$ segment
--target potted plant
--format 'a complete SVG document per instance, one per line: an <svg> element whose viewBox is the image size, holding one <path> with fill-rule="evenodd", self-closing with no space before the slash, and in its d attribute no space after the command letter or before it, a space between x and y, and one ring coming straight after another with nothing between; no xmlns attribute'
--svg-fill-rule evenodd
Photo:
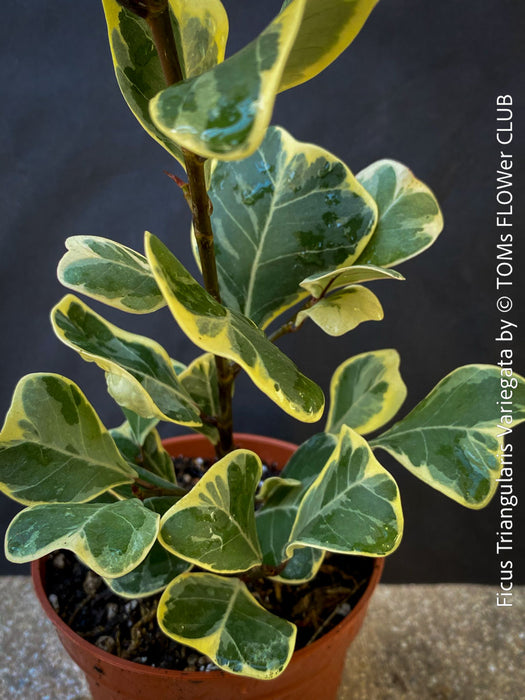
<svg viewBox="0 0 525 700"><path fill-rule="evenodd" d="M33 561L58 548L70 549L122 597L142 598L163 591L156 616L166 635L207 655L220 670L209 673L230 692L244 688L255 697L275 697L275 682L285 683L278 697L299 697L305 690L288 686L296 631L293 623L266 610L254 596L253 582L292 586L315 579L327 552L381 558L395 550L401 540L403 520L397 484L379 460L383 449L422 480L467 507L484 507L496 490L506 429L524 419L524 381L509 368L472 364L449 373L410 414L377 435L399 410L406 396L395 349L377 350L348 358L333 374L326 424L298 448L233 434L233 383L241 371L286 412L305 422L319 422L324 410L324 394L275 344L281 337L313 322L330 335L341 336L365 321L382 318L381 302L364 284L372 280L399 281L398 265L429 247L442 230L442 217L433 193L404 166L388 159L374 163L355 176L337 157L270 124L275 96L319 74L354 39L376 1L287 0L278 16L251 44L224 61L227 19L219 0L103 0L117 80L131 109L143 127L177 159L187 174L178 181L193 216L192 240L204 282L200 284L156 236L146 233L144 255L106 238L70 237L57 274L67 288L129 313L151 313L164 306L201 353L188 367L172 359L156 341L127 332L108 322L71 293L51 311L54 332L67 345L105 371L109 392L127 416L121 427L107 431L79 387L56 374L31 374L19 381L0 438L0 486L6 494L28 507L13 519L5 540L10 561ZM186 456L218 458L190 490L177 482L169 450L179 453L179 443L162 445L156 428L159 420L186 426L200 435L184 443ZM175 697L219 697L188 673L178 686L171 676L158 670L147 677L149 695L169 696L155 684L168 678ZM94 647L92 690L107 686L110 666L104 653ZM122 683L130 665L114 663L117 684L108 697L135 697ZM262 460L284 468L261 485ZM504 390L514 412L503 415L498 404ZM327 689L317 661L309 669ZM313 689L313 681L302 670L293 672ZM361 620L369 592L355 609ZM338 677L327 664L334 690ZM71 646L73 635L65 631L65 644Z"/></svg>

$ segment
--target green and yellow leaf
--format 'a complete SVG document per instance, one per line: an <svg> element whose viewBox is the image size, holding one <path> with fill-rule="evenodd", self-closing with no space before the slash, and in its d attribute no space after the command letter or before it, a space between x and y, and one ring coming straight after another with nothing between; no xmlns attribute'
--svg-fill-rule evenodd
<svg viewBox="0 0 525 700"><path fill-rule="evenodd" d="M276 95L280 84L283 71L300 25L306 0L296 0L277 16L269 26L253 41L236 54L206 73L169 87L152 100L150 108L151 119L155 125L168 139L205 158L217 158L223 160L237 160L248 156L259 146L270 122Z"/></svg>
<svg viewBox="0 0 525 700"><path fill-rule="evenodd" d="M158 129L149 114L149 102L167 86L158 55L147 22L123 7L115 0L103 0L110 46L117 80L122 93L131 110L146 132L183 164L184 160L179 143ZM224 8L219 0L170 0L171 17L176 41L182 60L184 77L191 77L203 70L207 70L223 59L228 31L228 21Z"/></svg>
<svg viewBox="0 0 525 700"><path fill-rule="evenodd" d="M368 264L384 267L391 267L417 255L433 244L443 229L443 218L437 201L431 190L413 175L407 167L395 161L389 160L381 160L372 164L356 176L359 181L376 201L379 211L379 219L374 233L365 249L358 258L358 264Z"/></svg>
<svg viewBox="0 0 525 700"><path fill-rule="evenodd" d="M256 514L256 525L263 556L263 563L269 566L278 567L287 557L285 552L301 500L307 490L322 470L337 444L335 436L327 434L317 434L301 445L292 456L283 471L281 478L268 479L263 484L260 496L266 503ZM315 576L322 562L324 552L308 547L302 547L295 550L282 572L275 579L283 582L298 584L309 580Z"/></svg>
<svg viewBox="0 0 525 700"><path fill-rule="evenodd" d="M74 236L67 239L65 243L68 251L60 261L57 272L59 281L66 287L101 302L124 311L140 314L152 312L166 305L158 288L145 257L125 246L101 237L91 236Z"/></svg>
<svg viewBox="0 0 525 700"><path fill-rule="evenodd" d="M261 461L256 454L247 450L235 450L213 465L186 496L178 501L162 518L159 539L162 545L172 553L207 570L222 573L235 573L245 571L261 563L262 557L256 531L254 509L254 497L262 472Z"/></svg>
<svg viewBox="0 0 525 700"><path fill-rule="evenodd" d="M483 508L494 495L502 464L503 439L509 429L525 420L525 379L516 374L509 380L500 368L488 365L467 365L451 372L403 419L371 443L374 448L378 447L387 451L412 473L437 490L463 505L475 509ZM501 407L503 392L512 398L511 422Z"/></svg>
<svg viewBox="0 0 525 700"><path fill-rule="evenodd" d="M279 88L282 91L300 84L316 76L338 57L356 37L376 4L378 0L307 0L301 24L292 49L289 54ZM283 8L293 3L293 0L288 0L284 3Z"/></svg>
<svg viewBox="0 0 525 700"><path fill-rule="evenodd" d="M6 536L6 557L13 562L22 563L37 559L56 549L63 548L74 552L84 564L101 576L110 578L125 575L142 562L155 541L159 525L159 515L144 507L138 498L107 504L40 505L25 509L16 516L9 527Z"/></svg>
<svg viewBox="0 0 525 700"><path fill-rule="evenodd" d="M316 422L320 417L324 407L324 397L320 387L300 373L295 365L267 339L263 332L246 317L219 304L195 281L182 265L158 239L150 234L146 234L146 253L159 286L175 319L187 336L200 348L234 361L242 367L259 389L288 413L305 422Z"/></svg>
<svg viewBox="0 0 525 700"><path fill-rule="evenodd" d="M179 376L181 384L199 408L202 416L212 417L220 415L220 410L217 370L214 356L209 352L195 359ZM218 443L220 438L217 428L203 422L202 426L198 427L197 430L207 436L214 445Z"/></svg>
<svg viewBox="0 0 525 700"><path fill-rule="evenodd" d="M363 435L378 429L390 420L397 412L406 398L407 390L399 372L400 358L396 350L388 349L363 353L348 359L337 368L332 378L330 388L330 409L325 430L330 433L338 434L343 425L347 425L358 433Z"/></svg>
<svg viewBox="0 0 525 700"><path fill-rule="evenodd" d="M243 582L236 578L226 578L207 573L185 573L178 577L165 591L159 603L158 620L161 629L170 637L176 641L194 648L210 657L215 664L226 671L263 680L275 678L284 670L291 658L295 643L296 629L293 624L266 611L252 596Z"/></svg>
<svg viewBox="0 0 525 700"><path fill-rule="evenodd" d="M105 579L105 583L119 596L127 598L143 598L161 592L173 579L191 568L191 564L169 553L157 540L143 561L132 571L121 577L110 579ZM144 500L144 505L162 516L174 503L177 499L166 497L155 497Z"/></svg>
<svg viewBox="0 0 525 700"><path fill-rule="evenodd" d="M318 146L298 142L280 127L270 127L260 147L250 158L235 163L215 162L212 172L209 193L213 206L212 222L214 230L218 272L222 297L226 306L249 317L258 325L265 327L277 316L308 294L300 285L306 276L352 264L367 245L377 220L376 204L342 161Z"/></svg>
<svg viewBox="0 0 525 700"><path fill-rule="evenodd" d="M173 461L170 455L164 448L158 431L154 428L149 431L141 444L137 441L129 423L126 421L119 427L110 431L112 437L120 451L129 463L139 464L145 469L172 483L176 483Z"/></svg>
<svg viewBox="0 0 525 700"><path fill-rule="evenodd" d="M193 427L201 425L198 408L182 386L172 366L171 360L164 349L156 341L121 330L101 317L73 295L68 295L52 309L51 318L54 330L60 340L75 350L88 362L94 362L106 372L109 392L119 404L146 418L154 417Z"/></svg>
<svg viewBox="0 0 525 700"><path fill-rule="evenodd" d="M12 402L0 435L0 489L11 498L26 505L49 503L79 503L88 501L118 485L132 483L137 474L121 456L114 442L85 396L73 382L61 376L52 374L30 374L20 380L15 390Z"/></svg>
<svg viewBox="0 0 525 700"><path fill-rule="evenodd" d="M314 299L319 299L328 289L332 292L339 288L380 279L385 279L404 280L405 278L399 273L395 271L371 265L351 265L338 268L328 272L323 272L314 274L304 279L300 284Z"/></svg>
<svg viewBox="0 0 525 700"><path fill-rule="evenodd" d="M403 517L397 485L392 476L377 462L366 440L346 426L342 426L337 446L319 475L309 488L300 504L287 548L287 555L291 554L297 546L307 546L340 553L373 556L384 556L393 552L400 543L403 526Z"/></svg>
<svg viewBox="0 0 525 700"><path fill-rule="evenodd" d="M297 316L296 325L300 325L305 320L309 318L327 334L333 336L340 336L357 327L360 323L373 320L377 321L382 320L384 315L382 307L376 295L365 287L358 285L351 285L342 289L340 289L318 301L314 305L299 312Z"/></svg>

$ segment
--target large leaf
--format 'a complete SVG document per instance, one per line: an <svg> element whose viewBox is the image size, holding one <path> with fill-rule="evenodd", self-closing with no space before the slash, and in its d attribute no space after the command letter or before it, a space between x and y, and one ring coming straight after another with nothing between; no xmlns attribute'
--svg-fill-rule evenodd
<svg viewBox="0 0 525 700"><path fill-rule="evenodd" d="M206 353L193 361L180 375L180 381L182 385L198 406L203 416L214 417L220 415L220 409L217 370L214 356L210 353ZM213 444L217 444L220 438L216 427L205 423L197 429L208 437Z"/></svg>
<svg viewBox="0 0 525 700"><path fill-rule="evenodd" d="M261 146L250 158L234 163L217 162L213 169L209 192L213 207L212 223L214 230L218 272L223 300L228 307L249 317L259 325L266 326L275 317L308 295L299 285L307 276L352 263L364 249L376 223L377 209L373 200L339 159L317 146L298 142L280 127L270 127Z"/></svg>
<svg viewBox="0 0 525 700"><path fill-rule="evenodd" d="M202 349L235 361L245 370L256 385L286 412L305 422L314 422L320 418L324 405L324 397L320 388L299 372L295 365L268 340L262 331L247 318L226 308L214 300L190 275L181 264L159 240L150 234L146 234L146 252L158 284L175 319L189 338Z"/></svg>
<svg viewBox="0 0 525 700"><path fill-rule="evenodd" d="M512 404L512 427L525 420L525 379L516 375L510 381L500 368L487 365L468 365L457 369L448 375L403 419L371 443L373 447L379 447L390 453L406 468L429 485L465 506L477 509L486 505L494 494L502 465L500 452L503 447L503 438L509 427L502 412L507 406L501 402L510 397Z"/></svg>
<svg viewBox="0 0 525 700"><path fill-rule="evenodd" d="M344 424L357 432L364 435L381 427L395 415L406 398L407 390L399 372L400 357L396 350L388 349L372 352L362 353L347 360L338 367L332 377L330 388L330 409L325 431L338 434Z"/></svg>
<svg viewBox="0 0 525 700"><path fill-rule="evenodd" d="M6 537L6 556L10 561L21 563L37 559L56 549L63 548L74 552L84 564L101 576L114 577L123 575L134 569L146 556L155 541L159 525L159 515L144 507L138 499L105 504L39 505L23 510L14 519L8 529Z"/></svg>
<svg viewBox="0 0 525 700"><path fill-rule="evenodd" d="M236 450L227 455L211 467L187 495L176 503L162 518L159 539L169 551L207 570L223 573L233 573L245 571L261 563L262 557L256 531L254 509L254 495L262 474L261 461L256 454L247 450Z"/></svg>
<svg viewBox="0 0 525 700"><path fill-rule="evenodd" d="M285 548L288 543L299 505L306 491L321 472L337 443L335 436L323 433L315 435L300 446L292 456L283 471L281 479L264 481L261 497L266 497L264 506L256 513L256 525L263 556L263 563L269 566L277 567L287 558ZM290 583L300 583L311 579L318 571L324 555L322 551L308 547L296 549L282 572L275 579ZM269 487L264 488L269 481L272 482Z"/></svg>
<svg viewBox="0 0 525 700"><path fill-rule="evenodd" d="M111 51L118 84L130 109L146 131L182 163L184 159L179 144L160 131L149 116L149 104L158 92L167 88L161 65L147 22L128 10L120 6L117 0L103 0ZM191 76L212 66L223 59L228 29L227 17L220 0L170 0L173 27L185 76Z"/></svg>
<svg viewBox="0 0 525 700"><path fill-rule="evenodd" d="M442 231L443 225L443 218L437 201L430 189L423 183L414 177L413 173L402 164L391 160L381 160L369 166L358 174L357 178L376 201L379 211L379 220L374 233L367 246L358 259L358 264L370 264L385 267L391 267L417 255L430 246Z"/></svg>
<svg viewBox="0 0 525 700"><path fill-rule="evenodd" d="M177 576L191 568L191 564L169 553L157 540L143 561L135 569L124 576L105 580L108 587L121 597L130 598L139 598L149 596L160 592ZM162 516L174 503L177 499L165 497L155 497L144 500L144 505Z"/></svg>
<svg viewBox="0 0 525 700"><path fill-rule="evenodd" d="M389 473L379 464L365 440L349 428L343 425L337 446L319 475L309 488L300 504L287 549L289 556L297 546L307 545L317 548L336 552L374 556L383 556L393 552L400 543L403 525L403 518L397 485Z"/></svg>
<svg viewBox="0 0 525 700"><path fill-rule="evenodd" d="M382 307L376 296L368 289L359 285L350 285L320 300L313 305L299 312L297 316L296 324L299 325L308 317L330 336L340 336L357 327L360 323L373 320L377 321L382 320L384 315Z"/></svg>
<svg viewBox="0 0 525 700"><path fill-rule="evenodd" d="M276 94L289 53L300 25L306 0L294 0L257 38L237 53L211 70L190 80L168 87L151 102L150 114L155 125L169 139L206 158L218 158L222 160L236 160L248 156L259 146L270 121Z"/></svg>
<svg viewBox="0 0 525 700"><path fill-rule="evenodd" d="M24 504L87 502L116 485L132 483L137 474L122 458L114 442L80 389L70 380L54 374L29 374L18 382L0 437L0 489L13 499Z"/></svg>
<svg viewBox="0 0 525 700"><path fill-rule="evenodd" d="M332 292L339 288L360 283L381 279L389 279L402 280L406 279L396 271L370 265L351 265L335 269L329 272L323 272L314 274L304 279L300 284L313 298L318 299L328 290Z"/></svg>
<svg viewBox="0 0 525 700"><path fill-rule="evenodd" d="M146 259L131 249L107 239L94 236L75 236L67 239L65 243L68 251L60 261L57 272L59 280L64 286L121 310L134 313L149 313L164 306L165 302L157 286Z"/></svg>
<svg viewBox="0 0 525 700"><path fill-rule="evenodd" d="M307 0L300 28L287 61L280 85L279 90L285 90L311 79L323 70L341 54L353 40L360 30L377 2L377 0ZM294 1L287 0L282 7L286 7Z"/></svg>
<svg viewBox="0 0 525 700"><path fill-rule="evenodd" d="M208 655L218 667L230 672L265 680L274 678L284 670L292 655L297 631L293 624L268 612L258 603L239 579L221 577L207 573L186 573L178 577L165 591L159 603L158 614L159 625L165 633L176 641L196 648L200 653Z"/></svg>
<svg viewBox="0 0 525 700"><path fill-rule="evenodd" d="M147 338L123 331L101 317L73 295L68 295L53 308L51 316L54 330L61 341L78 352L85 360L94 362L108 373L108 388L114 399L121 405L144 417L154 417L190 426L201 425L198 408L179 381L166 352L158 343Z"/></svg>

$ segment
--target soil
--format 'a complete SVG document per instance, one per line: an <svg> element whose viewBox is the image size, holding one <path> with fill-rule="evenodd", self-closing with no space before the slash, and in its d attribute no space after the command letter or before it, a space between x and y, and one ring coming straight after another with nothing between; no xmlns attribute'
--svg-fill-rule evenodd
<svg viewBox="0 0 525 700"><path fill-rule="evenodd" d="M120 598L109 589L101 578L81 564L71 552L60 550L49 555L46 564L46 591L50 602L57 613L77 634L105 651L131 661L156 667L190 671L205 671L217 669L210 659L164 635L156 623L156 611L160 594L141 599L131 600ZM282 584L265 578L247 583L253 595L268 610L295 623L298 629L296 649L304 647L337 625L353 608L363 593L373 568L373 560L365 557L347 556L328 553L315 579L305 584L295 585ZM178 482L186 486L195 484L210 465L204 461L178 457L174 460ZM277 466L271 465L263 469L263 479L278 474Z"/></svg>

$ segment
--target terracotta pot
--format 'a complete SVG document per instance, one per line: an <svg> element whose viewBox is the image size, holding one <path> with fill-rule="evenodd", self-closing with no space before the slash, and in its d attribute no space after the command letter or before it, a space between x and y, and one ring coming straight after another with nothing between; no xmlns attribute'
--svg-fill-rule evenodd
<svg viewBox="0 0 525 700"><path fill-rule="evenodd" d="M72 658L85 673L94 700L232 700L245 697L255 700L330 700L336 697L348 645L358 633L364 619L371 595L379 581L383 567L383 559L376 559L371 578L363 595L356 606L339 625L310 645L296 652L284 673L270 682L240 677L222 671L192 672L159 669L120 659L87 642L70 629L55 612L48 600L45 591L45 563L42 559L32 563L32 576L37 595L44 610L55 626L62 644ZM294 444L274 439L238 433L235 438L235 446L250 449L258 453L263 461L284 465L296 448ZM213 457L213 450L209 442L199 434L166 440L163 444L172 455L183 454L190 457Z"/></svg>

